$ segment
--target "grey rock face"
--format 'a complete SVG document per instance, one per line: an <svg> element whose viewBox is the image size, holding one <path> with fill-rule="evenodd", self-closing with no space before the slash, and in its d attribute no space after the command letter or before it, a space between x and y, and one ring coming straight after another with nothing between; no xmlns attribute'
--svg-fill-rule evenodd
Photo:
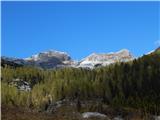
<svg viewBox="0 0 160 120"><path fill-rule="evenodd" d="M24 60L33 65L39 67L48 69L52 68L56 68L61 66L65 66L66 65L65 62L67 61L71 61L71 59L69 55L67 53L63 52L56 51L52 50L46 52L42 52L38 54L32 56L28 58L25 58Z"/></svg>

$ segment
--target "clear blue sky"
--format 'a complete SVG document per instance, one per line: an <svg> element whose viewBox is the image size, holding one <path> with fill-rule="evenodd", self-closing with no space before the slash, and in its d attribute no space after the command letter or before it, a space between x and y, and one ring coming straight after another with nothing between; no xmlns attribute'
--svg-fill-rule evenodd
<svg viewBox="0 0 160 120"><path fill-rule="evenodd" d="M61 51L65 51L69 53L73 59L80 59L88 55L93 52L100 53L115 51L117 51L123 48L129 49L135 56L139 56L157 47L156 42L160 40L159 22L160 10L160 2L141 2L136 2L2 2L2 55L13 57L25 58L39 52L48 50L53 49Z"/></svg>

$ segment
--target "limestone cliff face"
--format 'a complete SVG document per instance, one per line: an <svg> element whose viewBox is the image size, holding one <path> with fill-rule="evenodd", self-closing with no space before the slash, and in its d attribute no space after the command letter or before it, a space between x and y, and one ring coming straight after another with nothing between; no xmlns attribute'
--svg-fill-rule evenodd
<svg viewBox="0 0 160 120"><path fill-rule="evenodd" d="M104 53L98 54L94 53L90 55L82 60L81 61L79 65L81 67L86 67L93 68L98 65L103 66L111 64L117 62L126 62L131 60L134 59L132 55L127 49L122 49L124 50L121 50L117 52L113 53L114 52L110 53Z"/></svg>

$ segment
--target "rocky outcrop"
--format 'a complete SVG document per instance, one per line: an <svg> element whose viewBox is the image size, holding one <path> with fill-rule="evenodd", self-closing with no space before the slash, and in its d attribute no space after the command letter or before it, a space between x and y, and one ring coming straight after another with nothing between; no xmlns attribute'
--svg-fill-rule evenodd
<svg viewBox="0 0 160 120"><path fill-rule="evenodd" d="M31 87L29 83L21 79L17 78L18 79L14 79L8 84L11 86L15 86L18 90L25 91L31 91Z"/></svg>

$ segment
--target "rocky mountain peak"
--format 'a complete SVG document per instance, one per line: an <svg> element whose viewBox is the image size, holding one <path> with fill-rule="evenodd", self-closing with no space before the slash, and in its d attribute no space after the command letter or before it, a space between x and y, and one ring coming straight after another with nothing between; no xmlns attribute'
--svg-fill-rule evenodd
<svg viewBox="0 0 160 120"><path fill-rule="evenodd" d="M116 54L120 54L124 56L132 56L130 51L127 49L123 49L117 52L116 53Z"/></svg>
<svg viewBox="0 0 160 120"><path fill-rule="evenodd" d="M34 61L45 60L51 58L57 58L61 60L62 61L66 61L71 60L71 57L65 52L58 51L54 50L48 50L50 51L41 52L37 54L30 56L32 57L26 58L24 59L30 61Z"/></svg>
<svg viewBox="0 0 160 120"><path fill-rule="evenodd" d="M100 54L96 53L92 53L92 54L88 56L84 59L82 60L95 61L105 61L109 59L114 59L115 57L115 59L119 57L129 57L127 58L133 57L130 52L130 51L126 49L123 49L117 52L105 53L98 53Z"/></svg>
<svg viewBox="0 0 160 120"><path fill-rule="evenodd" d="M103 66L108 65L112 63L119 62L125 62L133 59L133 57L130 52L130 51L126 49L123 49L117 52L105 53L92 53L92 54L88 56L80 62L80 67L86 67L93 68L97 65Z"/></svg>

